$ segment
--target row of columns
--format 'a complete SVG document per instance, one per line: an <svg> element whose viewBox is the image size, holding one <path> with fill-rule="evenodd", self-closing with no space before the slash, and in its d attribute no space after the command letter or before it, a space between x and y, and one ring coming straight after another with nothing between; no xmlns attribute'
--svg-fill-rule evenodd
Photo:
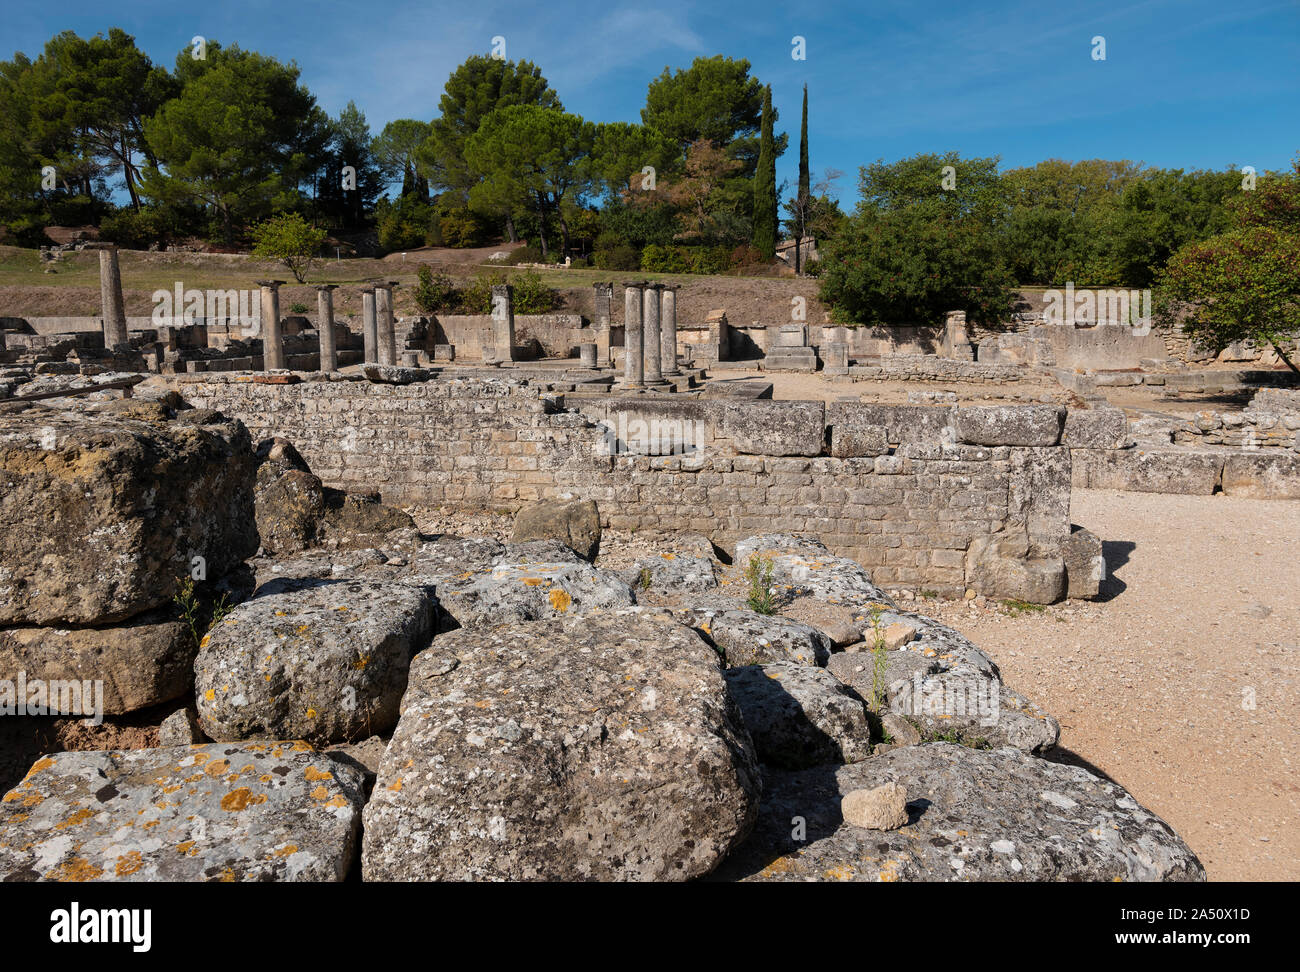
<svg viewBox="0 0 1300 972"><path fill-rule="evenodd" d="M391 281L366 287L362 292L363 316L363 359L366 364L397 365L397 357L392 292L399 282ZM264 371L279 370L286 367L280 318L278 290L285 280L256 281L260 289ZM321 285L316 288L318 292L318 324L321 371L331 372L337 370L337 352L332 292L338 285Z"/></svg>
<svg viewBox="0 0 1300 972"><path fill-rule="evenodd" d="M660 386L668 383L665 376L676 376L680 374L677 361L676 287L659 283L629 282L624 284L625 290L624 326L625 334L624 387L635 388Z"/></svg>

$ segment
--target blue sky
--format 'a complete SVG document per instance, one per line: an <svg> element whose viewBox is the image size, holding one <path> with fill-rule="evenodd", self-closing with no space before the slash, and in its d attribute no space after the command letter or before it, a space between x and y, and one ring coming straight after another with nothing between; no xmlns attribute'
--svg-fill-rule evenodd
<svg viewBox="0 0 1300 972"><path fill-rule="evenodd" d="M843 3L820 0L780 4L718 0L703 4L679 0L506 2L475 0L470 3L238 0L194 4L167 0L116 3L63 0L56 4L15 4L6 13L0 57L19 49L35 57L49 36L67 28L85 36L119 25L157 62L169 65L195 34L298 62L303 80L330 114L355 99L375 132L394 117L432 118L446 77L467 55L489 52L494 35L505 37L507 58L534 60L570 110L596 121L638 120L648 82L665 68L687 67L695 56L719 54L750 60L755 75L772 86L781 129L791 134L791 149L778 162L778 179L795 180L801 85L809 85L811 162L815 180L827 167L843 170L839 195L848 203L856 197L856 169L866 162L950 149L969 156L1001 156L1005 168L1052 158L1124 158L1167 167L1200 168L1252 165L1258 170L1283 168L1300 149L1300 3L1295 0L1148 0L1136 3L1034 2ZM806 37L806 61L791 58L793 36ZM1092 37L1105 37L1106 60L1093 60Z"/></svg>

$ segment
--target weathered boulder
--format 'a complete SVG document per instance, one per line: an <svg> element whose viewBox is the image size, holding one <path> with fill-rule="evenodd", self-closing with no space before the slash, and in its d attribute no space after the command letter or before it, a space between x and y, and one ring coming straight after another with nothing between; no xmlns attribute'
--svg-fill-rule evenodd
<svg viewBox="0 0 1300 972"><path fill-rule="evenodd" d="M766 615L747 610L720 610L690 608L676 611L678 620L702 632L723 652L728 666L742 666L790 661L801 665L824 666L830 656L832 646L829 638L817 628L777 615Z"/></svg>
<svg viewBox="0 0 1300 972"><path fill-rule="evenodd" d="M195 666L195 693L202 729L214 741L256 738L304 738L329 742L357 740L392 727L396 722L412 656L427 645L432 629L434 602L428 592L419 588L368 580L327 581L286 579L269 583L258 596L234 608L204 639Z"/></svg>
<svg viewBox="0 0 1300 972"><path fill-rule="evenodd" d="M257 550L253 511L254 458L250 439L242 423L220 420L201 425L168 420L164 408L151 420L116 416L113 410L58 408L9 406L0 418L0 538L6 551L0 574L0 624L109 624L167 604L176 592L177 577L190 576L196 557L203 558L207 577L221 577Z"/></svg>
<svg viewBox="0 0 1300 972"><path fill-rule="evenodd" d="M1101 540L1089 531L1076 525L1072 527L1072 531L1062 549L1067 581L1067 598L1091 599L1098 597L1102 583L1106 577L1106 567Z"/></svg>
<svg viewBox="0 0 1300 972"><path fill-rule="evenodd" d="M327 487L324 492L325 507L324 520L321 531L324 541L344 549L369 546L379 539L400 530L414 531L415 523L411 516L402 510L382 502L376 493L351 493Z"/></svg>
<svg viewBox="0 0 1300 972"><path fill-rule="evenodd" d="M982 748L1012 746L1027 753L1042 754L1051 750L1059 740L1060 727L1058 721L1002 682L999 670L992 660L953 629L912 614L908 623L920 632L920 637L895 651L884 651L885 669L877 675L874 654L867 651L833 654L826 670L855 690L860 697L870 702L880 695L886 711L908 721L926 737L947 739Z"/></svg>
<svg viewBox="0 0 1300 972"><path fill-rule="evenodd" d="M1225 460L1222 473L1222 488L1225 495L1249 497L1259 499L1300 499L1300 456L1288 455L1281 450L1271 450L1275 455L1258 452L1229 454ZM1300 444L1300 433L1295 440Z"/></svg>
<svg viewBox="0 0 1300 972"><path fill-rule="evenodd" d="M660 594L688 594L715 589L718 585L717 570L711 559L682 556L671 553L665 553L660 555L641 558L632 566L618 572L620 577L635 590L650 590Z"/></svg>
<svg viewBox="0 0 1300 972"><path fill-rule="evenodd" d="M363 800L361 773L300 742L233 745L225 744L112 752L61 752L42 758L0 804L0 881L344 881L356 853Z"/></svg>
<svg viewBox="0 0 1300 972"><path fill-rule="evenodd" d="M899 749L852 765L767 774L759 825L751 838L714 873L717 879L769 881L839 880L846 881L1201 881L1206 875L1197 857L1163 820L1141 807L1125 790L1082 769L1028 757L1011 748L982 752L944 742ZM909 820L900 830L865 830L843 821L842 799L854 790L873 788L893 782L907 790ZM790 821L797 817L805 821L801 842Z"/></svg>
<svg viewBox="0 0 1300 972"><path fill-rule="evenodd" d="M501 563L479 570L464 570L459 576L436 586L441 612L461 627L482 627L586 614L591 612L633 606L636 602L633 590L615 574L594 568L583 562L527 562Z"/></svg>
<svg viewBox="0 0 1300 972"><path fill-rule="evenodd" d="M548 500L522 507L515 517L511 541L517 543L536 540L559 540L589 562L594 560L598 552L601 536L600 515L596 502L589 500Z"/></svg>
<svg viewBox="0 0 1300 972"><path fill-rule="evenodd" d="M208 741L198 724L197 711L189 705L176 709L159 724L159 742L161 747L189 746Z"/></svg>
<svg viewBox="0 0 1300 972"><path fill-rule="evenodd" d="M771 559L773 567L773 584L791 598L812 597L831 604L847 606L864 615L875 605L893 606L893 602L884 591L872 583L869 572L852 560L832 555L821 542L814 538L777 534L748 537L736 544L733 574L740 573L753 555ZM733 578L729 579L733 586L739 582Z"/></svg>
<svg viewBox="0 0 1300 972"><path fill-rule="evenodd" d="M788 661L771 664L732 668L725 673L728 687L754 743L756 753L762 762L794 770L826 763L850 763L871 755L871 732L862 700L826 670Z"/></svg>
<svg viewBox="0 0 1300 972"><path fill-rule="evenodd" d="M170 700L185 694L193 685L193 668L197 647L187 626L166 611L153 611L107 628L0 627L0 670L8 679L23 671L27 680L91 682L102 682L102 707L105 714L125 714Z"/></svg>
<svg viewBox="0 0 1300 972"><path fill-rule="evenodd" d="M745 837L751 825L761 783L750 740L729 696L716 655L697 635L660 614L624 613L505 626L489 631L460 630L441 637L414 661L400 721L382 761L373 796L365 812L363 872L367 880L686 880L707 873Z"/></svg>
<svg viewBox="0 0 1300 972"><path fill-rule="evenodd" d="M909 819L905 789L897 783L890 782L871 789L855 789L845 795L841 804L842 815L846 824L858 828L878 830L895 830L905 825Z"/></svg>
<svg viewBox="0 0 1300 972"><path fill-rule="evenodd" d="M1065 410L1053 405L1020 405L1016 406L986 406L962 407L954 410L953 425L958 442L976 445L999 446L1054 446L1060 442Z"/></svg>
<svg viewBox="0 0 1300 972"><path fill-rule="evenodd" d="M257 530L263 549L270 555L285 555L306 549L318 541L318 526L325 513L325 489L320 479L310 472L306 463L287 440L277 438L259 443L257 452L258 462L255 489L255 509Z"/></svg>

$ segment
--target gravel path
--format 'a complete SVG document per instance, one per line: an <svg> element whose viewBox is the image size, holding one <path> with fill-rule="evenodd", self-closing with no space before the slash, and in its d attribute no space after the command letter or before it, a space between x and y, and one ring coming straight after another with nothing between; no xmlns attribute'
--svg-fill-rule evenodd
<svg viewBox="0 0 1300 972"><path fill-rule="evenodd" d="M947 619L996 660L1008 682L1058 717L1062 724L1060 760L1079 763L1115 779L1173 826L1200 856L1212 880L1297 880L1300 874L1300 653L1300 503L1211 496L1170 496L1110 491L1074 491L1072 519L1103 538L1110 574L1104 603L1076 602L1012 616L999 604L980 609L951 602L920 601L919 610Z"/></svg>

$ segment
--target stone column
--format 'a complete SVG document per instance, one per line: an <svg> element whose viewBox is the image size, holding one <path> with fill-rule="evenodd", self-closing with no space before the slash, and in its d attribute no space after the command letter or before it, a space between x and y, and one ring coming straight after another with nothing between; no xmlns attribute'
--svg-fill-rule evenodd
<svg viewBox="0 0 1300 972"><path fill-rule="evenodd" d="M580 363L583 368L590 369L594 369L597 365L597 347L595 343L589 342L579 344L580 359Z"/></svg>
<svg viewBox="0 0 1300 972"><path fill-rule="evenodd" d="M625 283L625 311L624 316L625 338L624 378L623 385L628 388L640 388L644 386L644 367L642 337L643 289L645 285L640 282Z"/></svg>
<svg viewBox="0 0 1300 972"><path fill-rule="evenodd" d="M120 345L127 345L129 340L125 312L117 247L112 244L98 244L100 271L102 325L105 349L110 352ZM177 316L182 312L182 308L175 308Z"/></svg>
<svg viewBox="0 0 1300 972"><path fill-rule="evenodd" d="M318 292L318 322L320 357L319 370L323 372L332 372L337 370L337 357L332 292L338 285L321 285L316 288Z"/></svg>
<svg viewBox="0 0 1300 972"><path fill-rule="evenodd" d="M285 282L283 280L257 281L260 291L260 307L264 371L283 369L286 367L279 307L278 287Z"/></svg>
<svg viewBox="0 0 1300 972"><path fill-rule="evenodd" d="M594 284L595 298L595 311L594 320L597 351L597 365L603 367L611 363L611 345L610 334L612 322L612 303L614 286L612 282L599 282Z"/></svg>
<svg viewBox="0 0 1300 972"><path fill-rule="evenodd" d="M395 281L376 284L375 295L376 306L375 310L376 318L377 348L378 364L392 366L397 365L397 356L395 336L395 325L392 308L392 291Z"/></svg>
<svg viewBox="0 0 1300 972"><path fill-rule="evenodd" d="M362 291L363 313L363 361L367 364L377 364L379 360L377 348L376 293L374 286L369 286Z"/></svg>
<svg viewBox="0 0 1300 972"><path fill-rule="evenodd" d="M513 349L515 338L513 306L513 291L511 285L493 285L491 289L492 311L492 330L496 362L513 362Z"/></svg>
<svg viewBox="0 0 1300 972"><path fill-rule="evenodd" d="M661 355L660 322L661 298L663 284L651 283L644 288L643 342L644 352L644 381L647 386L665 384L662 374Z"/></svg>
<svg viewBox="0 0 1300 972"><path fill-rule="evenodd" d="M674 376L682 374L678 365L677 346L677 324L676 299L677 285L664 285L661 302L661 362L663 374Z"/></svg>

